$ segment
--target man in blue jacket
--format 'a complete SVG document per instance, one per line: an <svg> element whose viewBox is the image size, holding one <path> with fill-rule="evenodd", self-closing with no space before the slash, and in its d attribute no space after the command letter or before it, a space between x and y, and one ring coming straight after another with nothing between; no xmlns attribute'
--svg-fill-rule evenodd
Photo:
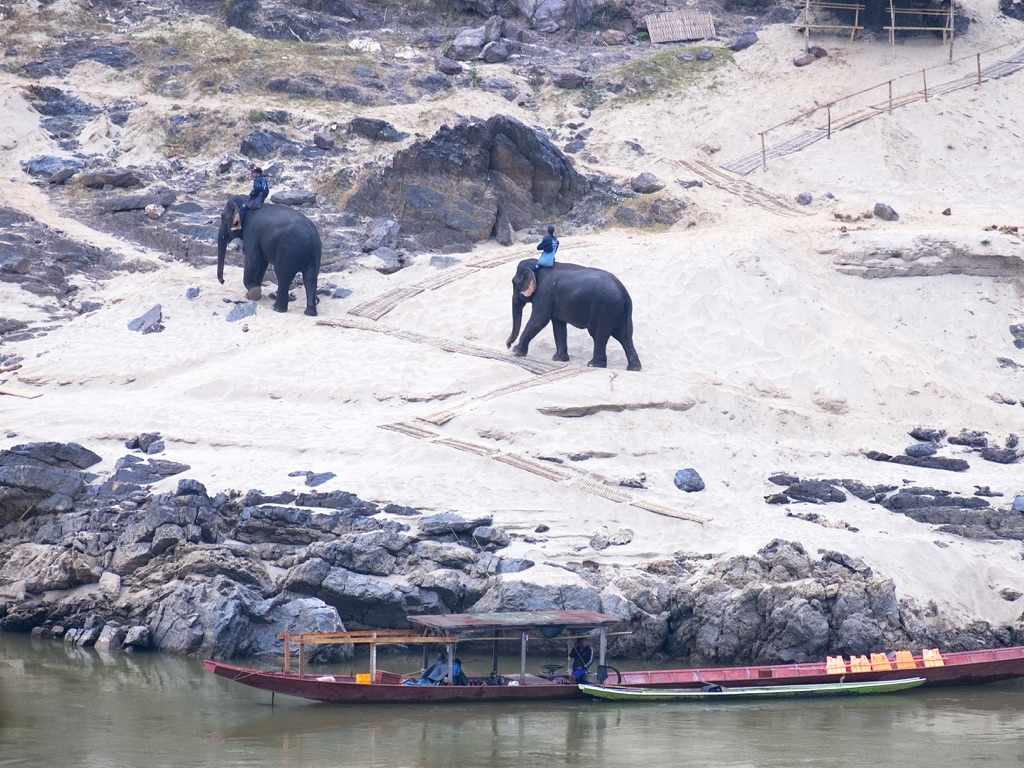
<svg viewBox="0 0 1024 768"><path fill-rule="evenodd" d="M537 246L537 250L541 251L536 268L534 270L535 274L539 273L539 269L545 267L554 267L554 262L555 254L559 246L559 241L554 235L554 227L549 225L547 228L547 234Z"/></svg>
<svg viewBox="0 0 1024 768"><path fill-rule="evenodd" d="M260 208L265 200L269 193L269 185L267 180L263 175L263 170L259 167L254 167L251 169L253 184L253 188L249 195L248 201L239 208L240 217L236 219L234 229L241 229L247 210Z"/></svg>

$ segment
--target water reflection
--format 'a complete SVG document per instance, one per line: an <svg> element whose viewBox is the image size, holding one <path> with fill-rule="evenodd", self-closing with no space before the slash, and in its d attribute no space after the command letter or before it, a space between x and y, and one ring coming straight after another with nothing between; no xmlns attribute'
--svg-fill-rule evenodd
<svg viewBox="0 0 1024 768"><path fill-rule="evenodd" d="M197 661L153 654L126 655L75 651L21 637L0 635L0 766L80 765L113 768L120 766L289 766L419 766L427 768L575 765L650 768L661 766L770 767L817 766L1014 766L1024 764L1024 747L1019 741L1024 684L1017 682L961 689L919 690L901 695L841 699L734 703L714 706L583 701L552 703L343 706L316 704L279 696L272 708L269 695L207 674Z"/></svg>

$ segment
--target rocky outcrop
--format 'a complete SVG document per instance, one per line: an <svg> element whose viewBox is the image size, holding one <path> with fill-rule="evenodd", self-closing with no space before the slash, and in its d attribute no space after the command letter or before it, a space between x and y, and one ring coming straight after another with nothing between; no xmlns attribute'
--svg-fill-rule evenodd
<svg viewBox="0 0 1024 768"><path fill-rule="evenodd" d="M649 658L678 657L701 663L784 662L926 644L959 648L1020 642L1024 628L972 624L968 632L945 623L935 612L898 599L892 581L839 551L809 555L798 542L775 540L754 555L720 559L683 554L633 567L599 566L591 560L554 566L501 555L512 539L486 515L469 518L449 513L425 515L406 507L374 505L344 491L210 496L201 483L184 477L174 493L150 494L142 482L119 482L80 473L99 458L79 445L51 443L20 446L0 454L1 471L78 473L71 506L17 517L0 529L0 630L33 632L60 638L70 646L130 650L147 647L204 657L271 656L283 652L281 633L407 627L409 614L566 609L596 610L618 617L628 634L616 635L609 648L612 657ZM956 515L994 512L983 499L961 504L942 491L871 489L850 483L846 489L863 498L872 495L891 510L945 526L978 524ZM798 488L838 493L836 486L779 474L772 479L795 494ZM630 542L631 533L624 528L613 535L602 529L590 541L594 551ZM323 646L310 651L308 661L341 661L351 648ZM1024 534L1024 528L1007 517L989 529L1012 539ZM546 640L552 652L563 650L564 639Z"/></svg>
<svg viewBox="0 0 1024 768"><path fill-rule="evenodd" d="M474 244L496 235L499 218L506 217L512 229L523 229L552 216L565 215L590 190L588 181L574 169L569 159L542 134L506 115L497 115L485 121L463 119L453 127L443 126L435 135L395 154L390 168L371 174L349 200L346 209L351 213L375 219L390 218L400 223L399 244L410 249L446 252L468 252Z"/></svg>
<svg viewBox="0 0 1024 768"><path fill-rule="evenodd" d="M823 254L832 257L836 271L868 278L927 276L954 274L995 277L1021 277L1024 273L1024 248L1019 237L998 231L970 234L946 231L924 231L908 232L884 230L868 232L847 232L818 250Z"/></svg>

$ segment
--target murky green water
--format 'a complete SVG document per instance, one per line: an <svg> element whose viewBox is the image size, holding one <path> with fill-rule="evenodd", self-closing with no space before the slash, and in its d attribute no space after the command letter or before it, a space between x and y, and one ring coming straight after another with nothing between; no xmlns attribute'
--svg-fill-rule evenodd
<svg viewBox="0 0 1024 768"><path fill-rule="evenodd" d="M113 768L149 766L188 767L281 766L291 768L338 766L447 768L575 765L650 768L661 766L768 767L827 766L965 767L1007 768L1024 766L1024 681L968 688L931 689L890 696L729 704L713 706L690 704L623 704L608 702L361 707L310 703L278 696L272 708L269 695L212 676L196 661L150 654L100 656L93 651L70 652L49 643L33 643L25 636L0 635L0 766Z"/></svg>

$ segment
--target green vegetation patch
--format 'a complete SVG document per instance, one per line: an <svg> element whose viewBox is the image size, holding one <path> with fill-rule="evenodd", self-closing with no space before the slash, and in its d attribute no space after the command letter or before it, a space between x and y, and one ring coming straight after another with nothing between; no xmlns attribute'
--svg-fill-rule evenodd
<svg viewBox="0 0 1024 768"><path fill-rule="evenodd" d="M699 45L674 48L658 52L647 58L634 60L602 76L595 84L599 88L613 92L620 98L631 99L641 99L700 86L715 87L717 71L734 63L733 53L725 48L715 48ZM713 57L704 61L697 58L701 51L711 51Z"/></svg>

